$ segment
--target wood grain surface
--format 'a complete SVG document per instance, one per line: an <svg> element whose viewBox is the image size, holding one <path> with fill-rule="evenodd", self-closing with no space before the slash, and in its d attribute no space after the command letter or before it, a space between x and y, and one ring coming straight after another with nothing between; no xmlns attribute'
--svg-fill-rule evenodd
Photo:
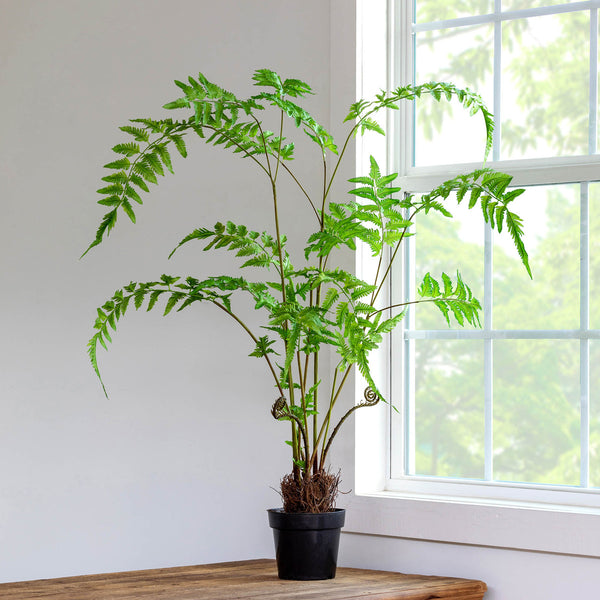
<svg viewBox="0 0 600 600"><path fill-rule="evenodd" d="M262 559L247 561L107 574L0 584L0 599L5 600L34 600L41 599L64 600L312 600L426 600L443 599L482 600L487 585L480 581L443 577L435 577L358 569L338 568L336 578L332 580L308 582L284 581L277 578L275 561Z"/></svg>

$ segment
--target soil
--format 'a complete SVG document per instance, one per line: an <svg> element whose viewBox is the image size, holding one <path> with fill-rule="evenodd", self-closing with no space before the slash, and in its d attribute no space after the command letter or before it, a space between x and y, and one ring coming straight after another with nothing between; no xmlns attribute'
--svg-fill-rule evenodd
<svg viewBox="0 0 600 600"><path fill-rule="evenodd" d="M340 474L334 475L324 470L299 479L293 474L288 474L282 478L280 486L280 494L283 499L283 511L294 513L320 513L332 511L335 507L336 498L339 492Z"/></svg>

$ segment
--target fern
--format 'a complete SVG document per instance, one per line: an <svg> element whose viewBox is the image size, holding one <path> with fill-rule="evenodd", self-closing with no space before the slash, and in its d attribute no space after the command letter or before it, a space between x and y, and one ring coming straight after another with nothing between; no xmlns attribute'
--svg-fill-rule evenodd
<svg viewBox="0 0 600 600"><path fill-rule="evenodd" d="M372 114L386 108L397 109L401 101L412 101L419 98L425 94L430 95L438 102L442 100L450 101L455 97L472 115L480 112L483 117L486 132L484 158L486 160L492 147L494 125L493 116L488 110L479 95L467 89L459 89L453 84L441 82L432 82L414 86L412 85L400 87L391 92L383 92L377 95L375 100L370 102L362 100L352 105L345 121L357 120L357 128L363 133L370 128L362 128L362 123L370 118Z"/></svg>
<svg viewBox="0 0 600 600"><path fill-rule="evenodd" d="M323 470L329 447L340 426L353 411L384 399L370 370L369 357L404 318L405 304L381 308L377 301L404 240L414 234L414 221L435 212L452 219L449 201L454 195L457 202L479 211L492 228L511 236L527 272L531 274L523 239L523 222L510 205L523 191L512 189L510 176L484 168L456 177L419 196L403 192L397 184L397 173L385 173L371 156L367 172L351 178L347 197L333 197L333 183L353 135L384 134L385 112L429 94L437 101L459 101L470 113L483 115L486 131L486 156L490 149L493 120L477 94L446 83L432 82L379 93L373 100L360 100L352 104L345 120L353 122L342 145L300 103L313 90L301 79L285 79L270 69L258 69L252 79L260 91L245 99L208 80L203 74L175 81L178 97L164 105L167 110L180 111L182 119L133 118L119 130L125 138L112 147L113 157L105 165L98 203L107 209L86 252L103 242L116 225L121 213L134 223L145 196L168 173L174 173L174 157L188 158L190 142L197 140L249 160L266 179L274 216L273 232L255 230L233 221L217 222L213 227L199 226L180 240L168 258L192 242L200 242L203 253L221 250L233 253L242 269L250 269L255 281L239 276L217 275L203 278L162 275L155 281L127 284L99 307L87 352L106 395L98 364L98 345L107 350L121 318L130 306L169 315L198 303L211 304L231 317L252 341L249 353L268 367L279 396L272 409L273 417L292 423L292 461L297 477ZM444 273L437 279L427 272L418 288L415 302L431 303L441 311L448 324L479 326L480 304L458 272L454 278ZM316 229L306 235L303 264L295 269L279 217L279 173L287 173L316 218ZM308 137L319 148L319 192L315 194L290 167L298 148L291 134ZM353 367L357 369L370 387L365 399L345 412L332 432L328 433L334 407ZM339 253L354 251L361 242L378 261L374 281L366 281L333 264ZM257 335L244 320L237 301L250 301L262 319L262 327L269 335ZM319 361L320 350L330 346L337 356L333 377L322 377L328 361ZM331 389L320 395L324 380L331 383Z"/></svg>
<svg viewBox="0 0 600 600"><path fill-rule="evenodd" d="M455 284L446 273L442 273L442 287L428 272L424 277L417 291L418 295L425 301L432 301L442 313L449 326L451 326L450 313L461 327L466 322L474 326L481 326L479 315L481 308L479 301L473 296L471 290L464 282L457 271Z"/></svg>

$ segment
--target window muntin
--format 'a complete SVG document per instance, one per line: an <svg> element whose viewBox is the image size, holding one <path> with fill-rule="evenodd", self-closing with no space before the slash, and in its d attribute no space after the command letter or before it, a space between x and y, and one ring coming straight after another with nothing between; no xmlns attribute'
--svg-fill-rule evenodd
<svg viewBox="0 0 600 600"><path fill-rule="evenodd" d="M423 224L405 254L404 274L395 273L392 302L413 297L418 274L452 272L452 266L437 268L444 259L455 259L466 281L484 304L482 329L449 329L441 316L422 306L412 310L392 345L393 391L397 399L399 388L406 402L400 404L401 418L395 417L392 437L391 478L388 489L440 489L436 481L444 481L443 494L486 495L479 484L492 483L500 495L523 492L560 494L559 490L588 492L600 486L600 379L590 367L600 356L600 330L600 315L596 291L600 282L600 252L595 252L594 224L600 217L600 165L597 158L598 12L599 2L495 2L493 20L483 13L463 14L454 22L428 23L422 19L430 2L416 0L417 22L412 24L416 83L421 72L465 85L465 79L489 81L485 92L497 118L494 159L512 159L491 166L515 174L515 185L537 184L517 200L524 204L514 211L525 216L531 263L540 280L532 283L516 267L510 242L467 220L454 221L451 235L467 242L448 251L448 237L435 246L436 227ZM557 79L565 89L578 87L570 103L558 92L532 91L539 104L511 109L519 94L503 92L502 84L509 80L511 56L507 36L519 28L533 30L544 22L549 28L584 31L566 55L555 60ZM431 133L439 116L429 107L414 112L413 163L405 166L404 190L417 191L454 175L456 169L439 166L455 162L474 162L470 140L466 151L452 146L452 127L444 142L427 140L427 126ZM453 57L447 47L440 52L437 63L429 39L443 31L446 36L455 25L455 38L477 40L477 30L493 29L493 45L483 39L480 74L452 74L452 68L466 64L465 57ZM516 124L527 128L527 116L551 95L555 111L573 109L556 127L546 126L515 144ZM596 496L569 494L570 501L597 504ZM544 55L543 39L529 44L530 55ZM460 55L469 45L457 42L454 47ZM461 139L469 139L470 133L460 125ZM506 304L528 307L520 312ZM578 73L571 81L565 73ZM436 20L457 18L443 15ZM543 70L529 68L529 74Z"/></svg>
<svg viewBox="0 0 600 600"><path fill-rule="evenodd" d="M436 3L430 2L423 3L417 1L415 5L415 22L418 23L453 19L473 15L471 14L484 15L493 12L494 8L494 0L475 0L468 3L462 2L440 2Z"/></svg>
<svg viewBox="0 0 600 600"><path fill-rule="evenodd" d="M597 89L598 67L598 0L569 3L495 0L494 7L488 14L477 13L476 8L459 0L449 0L445 5L448 12L454 5L458 14L470 7L473 14L444 20L437 17L431 22L417 21L412 26L415 81L447 80L476 89L496 116L495 160L529 159L537 157L574 156L596 153L598 145L598 96ZM412 166L472 162L480 159L480 154L473 156L475 123L449 104L418 103ZM416 12L433 15L439 3L432 0L415 0Z"/></svg>
<svg viewBox="0 0 600 600"><path fill-rule="evenodd" d="M589 308L590 313L589 318L591 327L595 329L600 329L600 183L591 183L589 186L589 224L591 236L589 240L590 252L590 271L589 294L590 299ZM599 232L595 236L594 232Z"/></svg>
<svg viewBox="0 0 600 600"><path fill-rule="evenodd" d="M502 4L503 10L509 11L551 6L562 4L573 4L579 0L502 0Z"/></svg>

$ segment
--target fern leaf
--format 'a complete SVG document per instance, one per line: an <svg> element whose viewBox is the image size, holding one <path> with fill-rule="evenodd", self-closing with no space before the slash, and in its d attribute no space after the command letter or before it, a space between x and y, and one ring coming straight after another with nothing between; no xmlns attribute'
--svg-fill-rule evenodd
<svg viewBox="0 0 600 600"><path fill-rule="evenodd" d="M114 195L102 199L97 202L97 203L101 205L115 207L119 207L121 204L121 200L120 196Z"/></svg>
<svg viewBox="0 0 600 600"><path fill-rule="evenodd" d="M163 105L163 108L170 110L182 108L190 108L190 102L185 98L179 98Z"/></svg>
<svg viewBox="0 0 600 600"><path fill-rule="evenodd" d="M99 333L92 337L92 338L88 343L88 355L92 366L100 382L103 391L106 397L108 398L107 390L102 379L97 360L97 344L99 340L106 350L107 349L104 341Z"/></svg>
<svg viewBox="0 0 600 600"><path fill-rule="evenodd" d="M123 156L129 157L134 156L140 153L140 147L138 143L131 142L124 143L118 144L112 148L115 153L125 155Z"/></svg>
<svg viewBox="0 0 600 600"><path fill-rule="evenodd" d="M171 159L170 154L164 144L156 144L156 150L158 155L163 163L173 175L174 172Z"/></svg>
<svg viewBox="0 0 600 600"><path fill-rule="evenodd" d="M241 265L241 268L249 267L250 266L267 268L271 266L272 262L271 258L265 255L262 256L254 257L248 260Z"/></svg>
<svg viewBox="0 0 600 600"><path fill-rule="evenodd" d="M169 313L175 306L175 305L186 295L180 292L173 292L167 301L163 315L164 316L168 315Z"/></svg>
<svg viewBox="0 0 600 600"><path fill-rule="evenodd" d="M451 326L449 315L449 309L446 302L445 302L441 300L434 300L434 305L438 307L438 308L442 313L449 327L450 326Z"/></svg>
<svg viewBox="0 0 600 600"><path fill-rule="evenodd" d="M118 195L123 192L123 188L122 184L118 183L114 183L104 187L97 190L97 193L102 194L111 195L115 194Z"/></svg>
<svg viewBox="0 0 600 600"><path fill-rule="evenodd" d="M508 210L505 213L506 226L512 238L518 254L530 277L533 278L528 259L528 255L521 237L522 235L521 219L515 214Z"/></svg>
<svg viewBox="0 0 600 600"><path fill-rule="evenodd" d="M134 172L142 177L146 180L154 184L158 183L155 173L151 166L143 159L134 166Z"/></svg>
<svg viewBox="0 0 600 600"><path fill-rule="evenodd" d="M164 290L155 290L150 294L150 298L146 310L149 311L154 307L159 298L164 292Z"/></svg>
<svg viewBox="0 0 600 600"><path fill-rule="evenodd" d="M103 168L113 169L117 170L121 170L128 169L131 163L127 157L122 158L111 162L106 164Z"/></svg>
<svg viewBox="0 0 600 600"><path fill-rule="evenodd" d="M135 173L130 173L129 178L130 182L134 184L144 191L145 192L149 192L149 189L146 183L142 177Z"/></svg>
<svg viewBox="0 0 600 600"><path fill-rule="evenodd" d="M126 214L135 225L136 219L135 214L132 207L130 203L127 199L123 198L121 204L121 206Z"/></svg>
<svg viewBox="0 0 600 600"><path fill-rule="evenodd" d="M161 176L164 176L164 172L162 164L158 155L153 153L147 153L144 158L145 163L152 168L154 172Z"/></svg>
<svg viewBox="0 0 600 600"><path fill-rule="evenodd" d="M115 173L102 177L102 181L110 183L118 183L123 184L128 181L128 177L125 171L122 170Z"/></svg>
<svg viewBox="0 0 600 600"><path fill-rule="evenodd" d="M167 137L174 142L176 148L182 157L187 157L187 149L186 144L182 135L176 134L172 134Z"/></svg>
<svg viewBox="0 0 600 600"><path fill-rule="evenodd" d="M141 142L149 142L149 135L148 131L138 127L132 126L123 126L118 129L133 136L136 141Z"/></svg>
<svg viewBox="0 0 600 600"><path fill-rule="evenodd" d="M141 205L143 202L141 198L134 188L129 185L127 185L124 191L125 196Z"/></svg>
<svg viewBox="0 0 600 600"><path fill-rule="evenodd" d="M105 214L97 230L95 239L83 253L80 258L84 256L94 247L101 243L105 234L108 235L115 225L117 221L117 208L115 208L109 212Z"/></svg>

